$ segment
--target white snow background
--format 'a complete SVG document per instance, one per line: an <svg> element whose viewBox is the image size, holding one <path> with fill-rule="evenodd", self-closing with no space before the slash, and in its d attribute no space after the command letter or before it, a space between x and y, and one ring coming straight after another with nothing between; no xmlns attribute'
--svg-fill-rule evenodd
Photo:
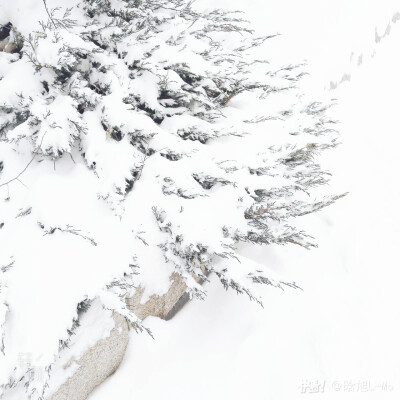
<svg viewBox="0 0 400 400"><path fill-rule="evenodd" d="M397 205L400 201L398 154L400 75L400 20L396 22L400 3L388 0L329 0L279 1L198 0L198 6L243 9L258 33L282 33L268 44L273 57L284 62L308 61L310 76L304 80L308 92L330 91L330 95L337 98L336 116L339 120L342 146L324 155L324 162L334 175L329 191L340 193L349 191L349 195L321 212L301 218L299 224L318 240L319 248L308 251L294 246L242 249L242 254L297 282L304 291L281 291L267 287L262 290L264 309L231 291L225 293L216 281L205 285L209 295L205 301L192 301L169 322L150 317L145 322L156 338L132 332L129 348L120 369L90 396L90 400L103 400L116 397L120 400L173 399L235 399L292 400L312 398L319 399L400 399L400 330L398 306L400 295L397 285L399 275L400 219ZM109 236L99 238L104 251L97 254L96 269L86 271L74 270L74 256L55 246L53 254L40 254L45 258L35 262L50 266L39 277L32 268L30 277L19 278L23 285L7 294L17 309L18 318L7 324L12 333L8 343L15 356L34 347L41 353L52 355L57 349L48 345L51 339L62 336L72 317L70 305L78 300L90 277L93 290L110 277L107 265L117 253L124 259L124 241L113 233L121 230L105 205L100 202L95 210L89 200L86 207L74 203L74 191L89 192L94 182L80 178L79 170L64 162L57 170L65 172L65 180L54 187L51 177L43 178L33 190L44 223L49 209L60 215L53 205L68 202L71 213L62 217L67 221L79 221L79 226L94 226L100 215L102 224L109 224ZM19 257L28 259L39 252L34 243L26 243ZM48 283L50 278L66 281L64 287L52 293ZM53 261L71 269L68 276L58 276L59 269L50 269ZM324 385L324 393L306 393L312 383ZM18 0L14 4L36 9L35 2ZM16 244L23 243L24 232L15 232ZM28 271L10 271L13 280ZM359 385L359 390L350 392L348 384ZM0 8L8 8L6 0L1 0ZM368 384L368 390L361 392L361 384ZM37 296L42 288L47 297ZM0 375L8 366L0 365ZM35 168L30 169L31 176L36 176ZM30 23L37 23L33 14Z"/></svg>
<svg viewBox="0 0 400 400"><path fill-rule="evenodd" d="M350 192L347 197L316 214L303 217L299 223L318 239L319 248L308 251L294 246L270 246L242 252L247 256L293 278L305 290L280 292L267 287L263 289L264 309L231 291L224 293L217 282L206 285L208 297L205 302L193 301L169 322L150 317L146 323L155 335L155 341L146 335L132 335L127 354L119 370L90 396L90 400L105 400L116 396L119 400L182 399L287 400L307 399L396 400L400 398L400 301L399 280L400 218L398 208L400 201L400 172L398 153L400 126L399 115L400 79L400 21L395 23L400 4L393 1L329 0L279 1L248 0L244 2L228 0L200 0L198 6L244 9L254 28L261 33L281 32L282 36L270 42L274 56L286 61L307 60L309 65L308 90L329 90L345 79L331 94L339 100L335 115L340 119L341 146L323 157L333 173L332 189ZM309 393L314 384L319 385L319 393Z"/></svg>

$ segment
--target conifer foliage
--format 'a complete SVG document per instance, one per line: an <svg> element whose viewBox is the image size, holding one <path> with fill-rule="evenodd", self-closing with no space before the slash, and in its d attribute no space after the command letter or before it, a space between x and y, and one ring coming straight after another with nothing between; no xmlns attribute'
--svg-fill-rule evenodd
<svg viewBox="0 0 400 400"><path fill-rule="evenodd" d="M0 26L0 41L7 41L0 53L0 145L13 155L0 157L0 179L1 201L12 203L29 182L30 173L62 174L62 164L68 162L96 180L95 201L104 203L129 232L131 261L124 274L115 276L113 283L104 282L104 289L123 301L139 282L151 288L151 277L141 272L148 268L146 261L159 254L159 269L177 272L185 279L190 295L203 298L206 293L196 278L206 279L213 271L223 284L260 301L252 291L253 283L297 287L294 283L274 277L263 267L242 257L237 249L241 242L257 245L294 244L309 248L315 246L313 239L293 225L293 218L317 211L335 201L338 195L314 199L313 189L328 182L329 174L320 167L317 159L319 152L337 146L335 123L328 115L330 105L317 101L308 102L297 87L304 74L304 65L273 66L272 60L260 59L260 50L268 55L268 43L274 36L256 37L241 14L222 10L200 11L190 2L179 0L66 0L64 8L52 8L49 0L37 5L45 9L48 18L40 23L40 29L27 33L11 20ZM34 206L27 205L17 223L32 223L45 241L51 235L72 235L97 251L100 246L95 233L108 228L99 222L83 231L72 225L48 225L39 219ZM2 296L2 280L8 273L5 263L0 270L0 300ZM1 221L0 234L7 235L8 224ZM43 393L32 389L31 398L40 398ZM15 260L13 270L18 268L17 254ZM15 161L22 152L21 163ZM27 83L21 86L22 75Z"/></svg>

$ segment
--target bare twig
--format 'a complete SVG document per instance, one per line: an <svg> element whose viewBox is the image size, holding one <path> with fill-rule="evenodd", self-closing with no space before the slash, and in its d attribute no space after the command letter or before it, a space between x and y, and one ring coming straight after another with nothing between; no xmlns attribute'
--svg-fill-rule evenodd
<svg viewBox="0 0 400 400"><path fill-rule="evenodd" d="M16 180L17 180L21 183L22 183L19 179L19 178L28 168L38 154L42 144L45 134L44 134L40 143L38 147L33 154L33 156L29 162L21 172L15 177L4 183L0 184L0 187L5 186Z"/></svg>
<svg viewBox="0 0 400 400"><path fill-rule="evenodd" d="M46 0L43 0L44 6L49 17L49 18L53 24L56 29L57 27L51 15L51 14L48 9L47 6Z"/></svg>
<svg viewBox="0 0 400 400"><path fill-rule="evenodd" d="M45 231L44 237L45 236L51 234L58 230L65 233L69 233L80 237L90 242L93 246L97 246L97 245L96 241L92 238L83 234L82 234L80 230L75 228L70 225L66 225L66 227L65 228L59 227L50 227L50 229ZM44 227L40 222L39 225L40 227L44 228Z"/></svg>
<svg viewBox="0 0 400 400"><path fill-rule="evenodd" d="M148 154L149 144L148 144L146 149L145 152L144 158L136 180L139 180L141 176L145 163L148 157Z"/></svg>

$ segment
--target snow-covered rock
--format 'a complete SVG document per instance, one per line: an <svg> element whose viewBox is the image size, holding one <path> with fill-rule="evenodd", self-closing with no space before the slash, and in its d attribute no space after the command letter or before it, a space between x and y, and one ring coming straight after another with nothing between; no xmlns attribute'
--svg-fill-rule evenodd
<svg viewBox="0 0 400 400"><path fill-rule="evenodd" d="M101 339L83 353L83 355L78 359L71 358L63 367L64 371L75 370L60 387L47 399L52 400L85 400L95 387L99 385L108 377L116 371L124 356L129 339L129 327L128 323L124 317L117 313L113 313L112 318L115 324L107 337Z"/></svg>
<svg viewBox="0 0 400 400"><path fill-rule="evenodd" d="M97 299L92 306L83 316L83 324L78 328L72 345L62 350L51 374L49 395L47 400L85 400L91 392L114 372L120 364L124 356L129 340L129 324L123 315L101 308L100 303ZM187 286L180 275L173 273L170 278L171 285L168 291L162 295L152 295L146 301L142 303L144 288L138 287L133 296L127 299L127 306L132 311L142 320L150 316L158 317L169 320L189 299L187 292ZM83 350L86 342L88 347Z"/></svg>
<svg viewBox="0 0 400 400"><path fill-rule="evenodd" d="M151 295L148 300L142 303L142 300L144 292L144 288L140 287L138 288L133 296L127 299L128 308L132 310L142 321L149 316L156 316L167 320L173 317L174 314L178 311L180 307L184 305L189 298L187 292L187 286L181 276L177 273L173 273L170 278L171 282L171 285L167 293L160 295Z"/></svg>

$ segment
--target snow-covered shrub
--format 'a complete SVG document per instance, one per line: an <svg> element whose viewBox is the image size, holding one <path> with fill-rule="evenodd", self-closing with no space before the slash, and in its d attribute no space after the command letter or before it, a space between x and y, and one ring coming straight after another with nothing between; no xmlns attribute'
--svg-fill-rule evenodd
<svg viewBox="0 0 400 400"><path fill-rule="evenodd" d="M297 287L294 283L274 277L265 268L242 257L236 249L241 242L259 245L292 243L308 248L316 245L310 236L295 227L292 219L318 210L336 200L338 195L312 199L313 188L327 183L329 174L320 167L316 158L321 151L336 146L335 122L325 113L331 106L317 101L307 102L296 86L304 74L303 65L274 66L259 56L272 36L256 38L241 14L221 10L197 11L192 4L181 0L70 0L61 2L59 8L50 8L50 2L36 2L35 9L41 9L43 19L35 26L28 7L15 17L12 4L8 5L10 17L1 16L2 31L13 37L14 53L0 52L0 220L1 266L14 262L9 279L16 287L26 271L35 269L48 284L42 295L48 298L63 286L82 282L77 290L62 292L68 311L60 324L76 319L76 304L99 295L106 306L123 312L124 299L140 283L149 294L165 291L172 273L177 272L185 279L190 295L203 298L206 292L195 278L207 279L209 272L215 272L225 287L230 287L259 301L250 288L252 283ZM29 395L40 397L44 387L30 382ZM66 330L56 338L64 343L68 335ZM17 308L9 299L10 313ZM50 344L53 355L58 349Z"/></svg>

